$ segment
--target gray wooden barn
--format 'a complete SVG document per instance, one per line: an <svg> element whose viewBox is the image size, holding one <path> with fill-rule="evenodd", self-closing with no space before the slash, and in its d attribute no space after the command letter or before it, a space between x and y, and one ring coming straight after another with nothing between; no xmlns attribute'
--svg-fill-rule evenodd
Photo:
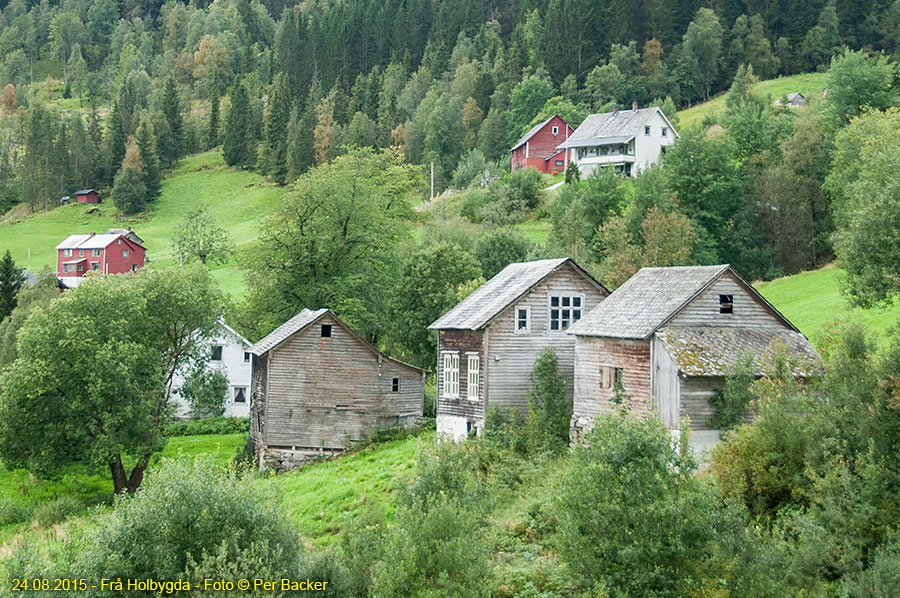
<svg viewBox="0 0 900 598"><path fill-rule="evenodd" d="M253 346L249 351L254 355L251 384L250 437L255 446L260 466L270 464L288 469L315 454L340 452L350 447L352 443L382 428L400 425L411 425L422 414L424 398L424 371L386 356L365 341L327 309L313 310L304 309Z"/></svg>
<svg viewBox="0 0 900 598"><path fill-rule="evenodd" d="M714 412L709 400L723 383L726 371L747 353L752 353L757 376L763 375L772 352L779 342L803 365L795 373L799 376L807 376L814 372L818 356L806 337L728 265L655 268L643 268L568 331L576 338L574 411L572 423L573 439L590 428L596 416L612 408L614 399L623 395L631 409L644 416L656 412L670 429L678 429L680 418L688 416L690 427L702 445L715 441L719 434L707 422Z"/></svg>
<svg viewBox="0 0 900 598"><path fill-rule="evenodd" d="M571 398L574 369L574 338L566 334L567 328L600 303L609 294L605 288L568 257L511 264L430 325L429 329L438 331L437 391L437 430L439 435L457 439L483 427L485 414L494 407L505 409L514 407L524 414L528 409L527 393L530 387L529 375L539 355L547 348L555 349L561 370L569 381L568 390Z"/></svg>

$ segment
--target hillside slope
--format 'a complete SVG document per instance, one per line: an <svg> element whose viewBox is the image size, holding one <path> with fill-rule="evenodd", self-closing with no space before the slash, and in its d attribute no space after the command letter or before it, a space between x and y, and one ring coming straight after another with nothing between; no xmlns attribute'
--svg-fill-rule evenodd
<svg viewBox="0 0 900 598"><path fill-rule="evenodd" d="M226 166L217 150L186 157L166 178L162 186L162 193L145 216L118 220L116 207L106 197L97 214L85 213L91 206L78 204L61 207L48 212L30 215L20 221L0 224L0 253L10 249L15 261L32 272L56 269L55 246L69 235L104 231L109 228L131 226L146 243L150 265L171 266L178 260L171 238L174 227L189 210L198 205L206 205L215 220L231 237L239 252L256 238L260 219L274 208L284 193L284 188L269 185L258 173L234 170ZM227 265L211 267L214 276L226 291L239 298L245 289L236 260L232 259Z"/></svg>

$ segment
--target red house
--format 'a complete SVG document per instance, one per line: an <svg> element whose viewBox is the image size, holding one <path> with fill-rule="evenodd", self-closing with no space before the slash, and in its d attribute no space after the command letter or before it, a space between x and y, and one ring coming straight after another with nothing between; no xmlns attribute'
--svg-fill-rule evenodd
<svg viewBox="0 0 900 598"><path fill-rule="evenodd" d="M77 286L68 283L76 282L72 277L79 278L92 271L104 274L115 274L135 271L144 266L146 251L140 238L129 229L110 229L103 234L71 235L56 247L58 252L57 275L69 286Z"/></svg>
<svg viewBox="0 0 900 598"><path fill-rule="evenodd" d="M95 189L86 189L84 190L80 190L75 192L75 197L77 202L80 203L99 204L102 201L99 196Z"/></svg>
<svg viewBox="0 0 900 598"><path fill-rule="evenodd" d="M558 145L566 141L574 131L559 115L554 116L532 128L515 144L511 151L511 170L529 167L534 167L543 173L563 172L567 166L567 151L556 149Z"/></svg>

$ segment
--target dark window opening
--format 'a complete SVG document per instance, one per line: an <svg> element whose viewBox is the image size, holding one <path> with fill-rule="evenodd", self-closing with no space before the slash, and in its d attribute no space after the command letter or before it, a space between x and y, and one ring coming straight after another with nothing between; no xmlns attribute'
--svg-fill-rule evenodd
<svg viewBox="0 0 900 598"><path fill-rule="evenodd" d="M733 295L728 294L728 295L723 294L719 296L719 312L722 314L733 314Z"/></svg>
<svg viewBox="0 0 900 598"><path fill-rule="evenodd" d="M331 337L332 333L332 326L328 324L323 324L321 327L321 337L326 338Z"/></svg>
<svg viewBox="0 0 900 598"><path fill-rule="evenodd" d="M216 361L222 361L223 347L222 345L216 345L212 347L212 351L211 360Z"/></svg>
<svg viewBox="0 0 900 598"><path fill-rule="evenodd" d="M234 396L234 403L246 403L246 388L242 387L235 387Z"/></svg>
<svg viewBox="0 0 900 598"><path fill-rule="evenodd" d="M245 363L249 363L251 360L251 353L249 352L244 352L244 361Z"/></svg>
<svg viewBox="0 0 900 598"><path fill-rule="evenodd" d="M392 379L392 392L399 392L400 390L400 379L399 377L395 377L393 378Z"/></svg>

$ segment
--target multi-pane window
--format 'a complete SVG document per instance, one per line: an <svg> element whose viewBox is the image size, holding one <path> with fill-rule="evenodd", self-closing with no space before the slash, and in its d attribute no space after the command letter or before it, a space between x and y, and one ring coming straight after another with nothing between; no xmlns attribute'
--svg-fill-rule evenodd
<svg viewBox="0 0 900 598"><path fill-rule="evenodd" d="M480 359L479 354L467 354L467 399L477 399L479 391L479 375Z"/></svg>
<svg viewBox="0 0 900 598"><path fill-rule="evenodd" d="M651 127L649 126L645 126L645 135L649 136L650 134L651 136Z"/></svg>
<svg viewBox="0 0 900 598"><path fill-rule="evenodd" d="M516 332L524 333L530 331L530 308L526 307L516 307L516 313L515 328Z"/></svg>
<svg viewBox="0 0 900 598"><path fill-rule="evenodd" d="M392 378L392 392L400 392L400 379L399 377L396 377Z"/></svg>
<svg viewBox="0 0 900 598"><path fill-rule="evenodd" d="M250 363L251 361L251 353L249 352L244 352L244 362L246 363Z"/></svg>
<svg viewBox="0 0 900 598"><path fill-rule="evenodd" d="M443 353L443 396L447 398L459 398L459 353Z"/></svg>
<svg viewBox="0 0 900 598"><path fill-rule="evenodd" d="M729 294L719 294L719 312L722 314L733 314L733 295Z"/></svg>
<svg viewBox="0 0 900 598"><path fill-rule="evenodd" d="M92 250L92 257L100 257L101 253L101 249L95 249L97 248L93 249Z"/></svg>
<svg viewBox="0 0 900 598"><path fill-rule="evenodd" d="M582 297L578 296L550 296L549 317L549 329L555 331L562 331L567 329L571 324L580 320L582 313Z"/></svg>
<svg viewBox="0 0 900 598"><path fill-rule="evenodd" d="M91 270L93 271L97 271L100 269L100 265L99 262L91 262Z"/></svg>
<svg viewBox="0 0 900 598"><path fill-rule="evenodd" d="M73 253L73 250L71 249L64 249L63 252L63 256L66 257L71 257Z"/></svg>

